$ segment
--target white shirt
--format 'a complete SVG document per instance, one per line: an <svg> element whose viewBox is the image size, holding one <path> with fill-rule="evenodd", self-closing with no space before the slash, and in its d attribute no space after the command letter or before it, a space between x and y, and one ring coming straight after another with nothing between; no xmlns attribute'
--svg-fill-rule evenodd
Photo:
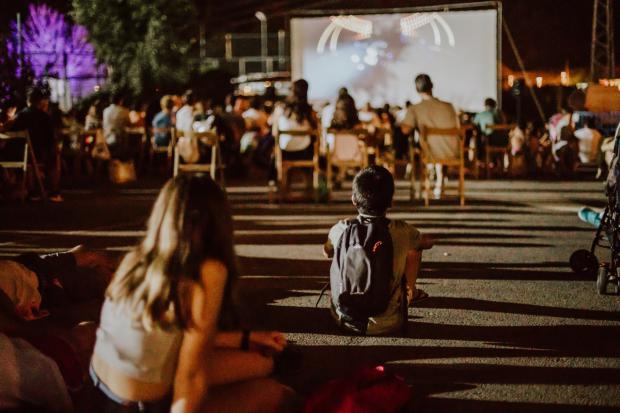
<svg viewBox="0 0 620 413"><path fill-rule="evenodd" d="M602 136L598 130L590 128L586 126L576 131L575 130L574 135L579 141L579 157L581 162L584 163L592 162L596 160L596 156L600 142L601 142Z"/></svg>
<svg viewBox="0 0 620 413"><path fill-rule="evenodd" d="M281 107L277 107L274 111L274 134L278 134L280 130L306 130L310 131L312 129L307 119L300 123L292 117L290 119L284 115L284 109ZM279 134L279 145L282 150L294 152L295 151L300 151L306 149L311 143L311 139L310 135L300 136L294 136L286 134Z"/></svg>
<svg viewBox="0 0 620 413"><path fill-rule="evenodd" d="M176 129L186 132L192 130L193 118L194 118L193 111L193 107L186 104L180 108L176 114Z"/></svg>
<svg viewBox="0 0 620 413"><path fill-rule="evenodd" d="M119 106L115 104L112 104L103 110L103 129L106 142L111 145L116 144L120 137L124 135L125 128L129 126L130 122L129 115L129 110L123 106Z"/></svg>

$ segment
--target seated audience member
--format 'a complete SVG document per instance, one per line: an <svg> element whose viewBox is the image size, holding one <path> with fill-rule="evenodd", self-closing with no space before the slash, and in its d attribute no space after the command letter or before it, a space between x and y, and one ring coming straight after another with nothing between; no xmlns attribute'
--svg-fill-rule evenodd
<svg viewBox="0 0 620 413"><path fill-rule="evenodd" d="M201 412L264 412L278 411L289 389L268 378L274 367L274 356L282 351L287 343L282 334L274 332L233 333L218 332L218 324L228 316L222 309L230 308L233 283L237 275L234 250L232 217L225 193L207 175L181 175L167 182L157 198L147 225L146 235L142 242L124 257L106 293L90 371L104 411Z"/></svg>
<svg viewBox="0 0 620 413"><path fill-rule="evenodd" d="M489 139L488 142L492 145L498 145L490 138L493 134L493 130L487 127L496 124L501 123L501 118L500 114L497 110L497 104L495 100L491 98L487 98L484 103L485 110L476 114L473 120L473 122L477 127L479 131Z"/></svg>
<svg viewBox="0 0 620 413"><path fill-rule="evenodd" d="M29 134L32 146L38 163L44 164L45 168L46 185L49 192L49 199L53 202L62 202L63 198L60 194L60 170L58 150L52 118L49 113L49 94L41 87L35 86L29 90L28 97L28 106L19 112L17 114L13 120L8 123L9 129L13 131L27 130Z"/></svg>
<svg viewBox="0 0 620 413"><path fill-rule="evenodd" d="M275 136L279 135L280 148L284 151L286 159L307 159L313 157L312 138L310 134L303 136L294 136L286 134L279 134L279 130L307 130L310 132L316 129L317 125L317 120L316 115L307 99L308 83L304 79L300 79L293 82L292 93L288 98L284 106L277 107L273 117L273 132Z"/></svg>
<svg viewBox="0 0 620 413"><path fill-rule="evenodd" d="M248 152L257 148L260 140L268 134L270 130L268 123L269 118L264 109L262 101L260 97L256 96L250 100L250 107L243 112L242 116L245 122L245 129L246 131L242 137L240 147L242 153Z"/></svg>
<svg viewBox="0 0 620 413"><path fill-rule="evenodd" d="M97 103L94 103L89 107L88 112L85 118L84 129L87 130L99 129L102 125L101 119L99 115L98 110Z"/></svg>
<svg viewBox="0 0 620 413"><path fill-rule="evenodd" d="M115 151L115 148L124 144L125 130L130 124L129 112L128 108L124 106L124 97L120 92L116 92L112 96L111 104L103 111L103 131L106 142L112 151Z"/></svg>
<svg viewBox="0 0 620 413"><path fill-rule="evenodd" d="M115 268L116 262L109 256L79 246L65 252L40 255L33 253L22 254L10 260L0 260L0 302L9 314L14 314L25 320L32 320L46 316L51 310L60 309L67 304L101 298Z"/></svg>
<svg viewBox="0 0 620 413"><path fill-rule="evenodd" d="M283 158L287 160L298 160L311 159L314 153L312 132L316 130L318 123L316 115L307 99L308 85L307 81L303 79L299 79L293 82L291 95L287 99L284 105L275 107L272 117L272 128L274 136L279 136L279 143ZM308 130L308 135L295 136L279 132L289 130ZM276 180L275 162L270 175L270 180Z"/></svg>
<svg viewBox="0 0 620 413"><path fill-rule="evenodd" d="M339 91L339 92L331 122L331 128L338 129L352 129L360 123L356 106L355 101L352 96L350 96L347 89L343 87Z"/></svg>
<svg viewBox="0 0 620 413"><path fill-rule="evenodd" d="M171 139L171 133L170 129L175 125L172 118L172 110L174 106L174 101L170 95L166 95L161 98L160 103L161 111L152 119L152 126L154 130L153 137L154 135L154 145L161 147L168 146Z"/></svg>
<svg viewBox="0 0 620 413"><path fill-rule="evenodd" d="M195 102L194 95L192 90L187 90L182 97L183 105L176 113L176 126L177 130L185 132L191 132L194 119L194 106Z"/></svg>
<svg viewBox="0 0 620 413"><path fill-rule="evenodd" d="M459 128L459 120L456 112L452 104L438 99L433 96L433 84L430 77L426 74L420 74L415 79L415 86L422 99L419 103L411 105L401 125L403 133L408 134L414 129L420 130L424 128ZM422 148L428 152L427 156L431 159L435 158L442 159L453 159L459 157L460 147L459 138L452 136L433 136L426 142L421 142ZM435 172L435 183L434 194L435 198L440 198L443 191L443 167L437 163L434 167ZM430 163L429 168L434 166Z"/></svg>
<svg viewBox="0 0 620 413"><path fill-rule="evenodd" d="M378 121L378 115L372 107L369 101L359 110L358 115L359 121L366 125L376 125Z"/></svg>
<svg viewBox="0 0 620 413"><path fill-rule="evenodd" d="M195 111L193 119L192 128L194 132L203 132L210 131L213 127L215 119L215 116L213 112L210 107L210 100L198 100L195 105Z"/></svg>
<svg viewBox="0 0 620 413"><path fill-rule="evenodd" d="M332 291L334 291L334 277L338 278L342 274L334 274L334 268L342 268L341 263L350 258L354 258L347 242L351 239L354 230L366 235L369 225L375 225L374 233L379 234L383 228L388 230L388 239L373 242L365 252L374 254L373 260L380 255L393 258L388 267L382 269L386 273L373 274L373 283L383 275L391 277L389 288L385 290L387 306L384 310L366 317L356 317L343 304L344 298L339 302L334 302L334 296L332 292L332 314L339 325L347 331L372 335L394 332L403 326L406 321L403 308L427 297L428 294L415 286L421 263L422 250L431 248L433 243L432 239L422 234L413 226L401 220L391 220L386 218L386 212L392 205L394 190L394 179L388 170L379 166L371 166L359 172L353 182L352 201L359 214L356 219L340 221L332 227L323 248L324 254L328 257L333 257L331 278ZM378 269L379 265L373 265L373 270ZM381 248L386 248L382 253Z"/></svg>
<svg viewBox="0 0 620 413"><path fill-rule="evenodd" d="M599 148L602 143L602 135L594 126L594 118L587 118L584 127L579 129L574 132L574 136L578 139L579 153L579 159L581 163L587 163L594 162L597 157Z"/></svg>

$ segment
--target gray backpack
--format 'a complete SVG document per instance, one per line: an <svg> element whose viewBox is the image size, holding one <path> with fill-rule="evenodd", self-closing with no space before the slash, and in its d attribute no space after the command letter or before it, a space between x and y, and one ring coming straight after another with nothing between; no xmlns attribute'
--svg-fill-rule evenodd
<svg viewBox="0 0 620 413"><path fill-rule="evenodd" d="M346 221L346 227L335 250L330 271L330 279L332 303L335 308L347 322L357 325L366 326L369 317L381 314L386 310L392 291L393 269L393 242L388 228L389 220L383 217L369 218L361 217Z"/></svg>

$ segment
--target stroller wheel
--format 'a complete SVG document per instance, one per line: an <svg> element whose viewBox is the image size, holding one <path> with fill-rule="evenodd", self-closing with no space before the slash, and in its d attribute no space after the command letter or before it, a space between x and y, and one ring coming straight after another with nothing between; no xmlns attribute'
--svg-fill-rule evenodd
<svg viewBox="0 0 620 413"><path fill-rule="evenodd" d="M606 265L604 265L599 268L598 273L596 285L597 286L597 290L600 295L604 295L607 293L608 273L608 269Z"/></svg>
<svg viewBox="0 0 620 413"><path fill-rule="evenodd" d="M569 261L571 269L577 274L586 275L594 277L597 273L599 266L598 260L595 255L588 250L580 249L573 252L570 257Z"/></svg>

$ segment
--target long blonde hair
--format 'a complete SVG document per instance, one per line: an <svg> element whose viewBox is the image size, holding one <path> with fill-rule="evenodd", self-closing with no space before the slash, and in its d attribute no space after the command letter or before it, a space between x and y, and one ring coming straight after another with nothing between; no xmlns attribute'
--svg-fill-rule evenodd
<svg viewBox="0 0 620 413"><path fill-rule="evenodd" d="M139 245L124 257L106 293L108 299L128 305L135 319L149 330L157 326L165 329L176 327L187 328L192 322L189 310L188 286L198 281L200 264L208 257L219 260L227 267L229 284L236 275L231 213L224 193L208 175L181 175L168 181L159 194L148 221L146 235Z"/></svg>

